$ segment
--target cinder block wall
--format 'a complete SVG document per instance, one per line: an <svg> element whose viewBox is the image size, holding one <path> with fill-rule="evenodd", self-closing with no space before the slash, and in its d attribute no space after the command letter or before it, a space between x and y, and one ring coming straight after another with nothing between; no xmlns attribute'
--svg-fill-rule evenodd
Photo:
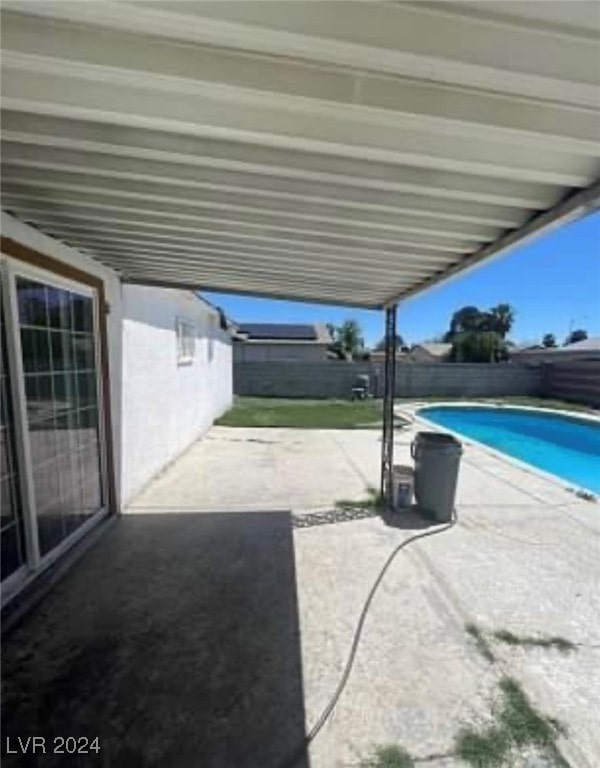
<svg viewBox="0 0 600 768"><path fill-rule="evenodd" d="M296 362L324 362L327 358L327 346L323 344L290 344L281 343L277 344L256 342L252 343L236 342L232 346L234 362Z"/></svg>
<svg viewBox="0 0 600 768"><path fill-rule="evenodd" d="M298 398L347 398L359 374L372 374L371 366L367 363L351 363L331 361L317 363L295 362L236 362L233 367L234 381L234 393L240 395L264 396Z"/></svg>
<svg viewBox="0 0 600 768"><path fill-rule="evenodd" d="M414 364L398 365L396 369L396 395L402 397L450 396L471 397L532 395L539 394L541 386L541 375L538 367L526 366L517 366L510 364L480 364L440 363L438 364Z"/></svg>
<svg viewBox="0 0 600 768"><path fill-rule="evenodd" d="M358 375L370 374L374 392L381 397L383 390L383 366L378 364L328 361L321 363L296 363L290 362L248 363L234 363L234 393L238 395L257 396L321 398L348 398ZM396 370L396 394L401 397L452 396L474 397L539 394L541 389L541 373L539 367L517 366L510 364L398 364Z"/></svg>
<svg viewBox="0 0 600 768"><path fill-rule="evenodd" d="M562 362L542 364L542 390L544 395L590 405L596 407L600 407L600 360L575 361L574 360Z"/></svg>

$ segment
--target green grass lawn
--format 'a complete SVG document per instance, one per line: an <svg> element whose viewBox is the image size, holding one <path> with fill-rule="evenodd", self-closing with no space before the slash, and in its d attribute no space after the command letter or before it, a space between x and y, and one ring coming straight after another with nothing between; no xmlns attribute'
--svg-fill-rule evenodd
<svg viewBox="0 0 600 768"><path fill-rule="evenodd" d="M345 400L320 400L255 397L236 397L233 408L216 421L217 425L232 427L283 427L313 429L355 429L380 427L382 423L382 400L353 401ZM533 397L507 397L503 398L470 398L470 400L508 405L526 405L565 410L590 411L586 406L555 400ZM434 398L396 398L396 404L428 401L461 400L461 398L438 397Z"/></svg>
<svg viewBox="0 0 600 768"><path fill-rule="evenodd" d="M215 424L232 427L289 427L323 429L344 429L373 428L381 424L382 418L381 401L368 400L364 401L287 399L271 398L237 397L232 409L219 419Z"/></svg>

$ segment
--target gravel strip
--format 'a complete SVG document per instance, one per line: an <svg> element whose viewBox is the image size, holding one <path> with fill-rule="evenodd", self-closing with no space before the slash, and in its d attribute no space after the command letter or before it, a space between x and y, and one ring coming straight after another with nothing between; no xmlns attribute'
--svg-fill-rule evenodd
<svg viewBox="0 0 600 768"><path fill-rule="evenodd" d="M354 520L376 517L379 513L377 509L373 508L358 508L353 508L335 509L309 513L293 514L293 527L304 528L313 526L347 522Z"/></svg>

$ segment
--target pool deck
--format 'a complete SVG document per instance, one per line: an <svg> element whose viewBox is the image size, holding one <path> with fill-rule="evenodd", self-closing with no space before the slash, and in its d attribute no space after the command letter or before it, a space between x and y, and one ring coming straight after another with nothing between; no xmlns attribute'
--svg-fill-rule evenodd
<svg viewBox="0 0 600 768"><path fill-rule="evenodd" d="M373 518L304 528L293 525L302 512L331 508L336 499L363 499L368 485L378 485L380 432L215 428L154 481L42 603L4 640L6 734L100 734L104 752L84 765L278 768L295 752L337 685L362 605L378 572L392 549L424 524L418 517ZM376 744L398 743L433 768L464 767L452 751L460 727L488 725L502 677L515 677L538 710L561 721L566 730L556 743L572 768L598 768L600 758L600 504L578 498L561 484L471 443L465 445L457 496L458 524L450 531L414 544L393 563L372 605L350 680L333 715L307 752L298 754L299 768L356 768ZM573 651L502 645L491 634L500 630L536 637L558 636L575 644ZM490 641L495 663L485 660L464 626L475 623ZM549 766L536 751L526 747L510 756L513 767ZM396 434L396 462L407 462L416 424ZM47 758L27 765L54 766L62 763ZM14 757L6 765L23 765Z"/></svg>

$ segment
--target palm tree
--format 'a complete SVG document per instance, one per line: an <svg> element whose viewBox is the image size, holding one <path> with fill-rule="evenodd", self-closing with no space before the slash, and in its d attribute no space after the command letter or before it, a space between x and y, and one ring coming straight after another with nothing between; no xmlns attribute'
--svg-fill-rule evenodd
<svg viewBox="0 0 600 768"><path fill-rule="evenodd" d="M548 348L556 348L557 344L555 335L551 333L548 333L543 336L542 343L543 347Z"/></svg>
<svg viewBox="0 0 600 768"><path fill-rule="evenodd" d="M577 329L572 331L571 331L565 341L564 346L567 346L574 343L588 339L587 331L583 329Z"/></svg>
<svg viewBox="0 0 600 768"><path fill-rule="evenodd" d="M503 339L509 333L514 322L515 311L510 304L505 303L501 303L491 309L489 313L492 319L492 330L496 331Z"/></svg>

